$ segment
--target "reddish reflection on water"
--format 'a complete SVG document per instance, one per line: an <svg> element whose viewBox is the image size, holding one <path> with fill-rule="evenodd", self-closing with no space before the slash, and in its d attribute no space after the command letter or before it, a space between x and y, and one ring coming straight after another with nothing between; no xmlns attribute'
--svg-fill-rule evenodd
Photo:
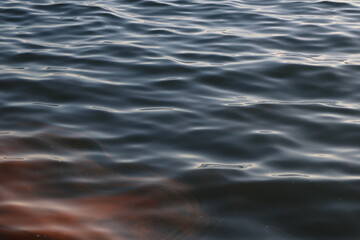
<svg viewBox="0 0 360 240"><path fill-rule="evenodd" d="M0 239L5 240L15 239L24 240L40 239L61 240L109 240L132 239L187 239L195 236L202 218L202 213L196 203L185 196L190 188L182 183L158 177L146 178L127 178L102 166L82 155L80 151L66 145L76 143L76 135L71 132L56 129L46 133L31 133L31 137L25 134L16 134L2 135L0 139L1 148L0 157ZM94 140L86 140L96 144ZM86 139L82 136L78 139Z"/></svg>

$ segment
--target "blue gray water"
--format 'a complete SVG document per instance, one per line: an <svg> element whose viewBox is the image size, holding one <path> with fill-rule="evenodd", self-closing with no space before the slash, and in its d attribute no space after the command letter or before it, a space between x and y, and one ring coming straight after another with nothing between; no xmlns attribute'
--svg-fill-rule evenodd
<svg viewBox="0 0 360 240"><path fill-rule="evenodd" d="M239 0L217 1L193 0L96 0L92 1L38 0L3 0L0 4L0 192L0 235L3 240L19 239L86 240L158 239L207 240L355 240L360 238L360 2L356 0L319 1L315 0Z"/></svg>

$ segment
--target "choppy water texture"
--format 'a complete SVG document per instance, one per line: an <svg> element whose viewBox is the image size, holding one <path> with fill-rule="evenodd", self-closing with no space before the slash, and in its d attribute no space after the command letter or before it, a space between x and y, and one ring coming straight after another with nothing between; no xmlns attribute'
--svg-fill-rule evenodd
<svg viewBox="0 0 360 240"><path fill-rule="evenodd" d="M355 240L360 238L360 106L360 2L356 0L311 1L277 0L222 1L186 0L122 0L94 1L2 0L0 6L0 239L5 240L28 240L37 239L60 240L162 240L167 239L196 240L244 239L249 240Z"/></svg>

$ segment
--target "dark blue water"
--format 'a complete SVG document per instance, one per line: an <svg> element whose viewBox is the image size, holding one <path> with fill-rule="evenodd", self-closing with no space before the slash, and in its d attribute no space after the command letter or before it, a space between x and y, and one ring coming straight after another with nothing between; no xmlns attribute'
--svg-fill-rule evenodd
<svg viewBox="0 0 360 240"><path fill-rule="evenodd" d="M60 240L163 240L168 239L205 240L360 240L360 2L356 0L311 1L279 0L231 0L227 1L149 0L66 1L62 0L2 0L0 7L0 239L5 240L28 240L37 239Z"/></svg>

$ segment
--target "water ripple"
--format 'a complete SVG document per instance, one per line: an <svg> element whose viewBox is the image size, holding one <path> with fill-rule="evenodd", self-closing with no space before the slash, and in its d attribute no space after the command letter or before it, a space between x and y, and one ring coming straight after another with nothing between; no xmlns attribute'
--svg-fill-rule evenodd
<svg viewBox="0 0 360 240"><path fill-rule="evenodd" d="M353 240L358 238L360 226L357 220L360 164L360 109L359 100L360 46L359 37L360 5L357 1L261 0L242 1L132 0L88 1L48 0L34 1L5 0L0 3L0 178L3 183L0 187L0 238L5 240L20 239L78 240L157 239L206 239Z"/></svg>

